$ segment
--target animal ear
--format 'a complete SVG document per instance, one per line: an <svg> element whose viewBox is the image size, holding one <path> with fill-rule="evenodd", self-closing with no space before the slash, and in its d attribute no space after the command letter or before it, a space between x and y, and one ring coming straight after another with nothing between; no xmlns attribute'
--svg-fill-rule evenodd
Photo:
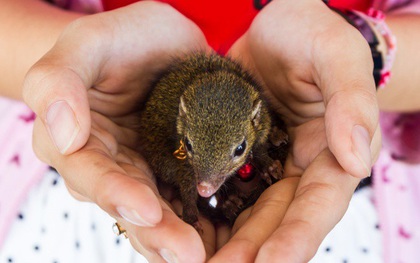
<svg viewBox="0 0 420 263"><path fill-rule="evenodd" d="M182 117L186 115L187 111L184 100L184 97L182 96L180 97L179 112L179 116L183 116Z"/></svg>
<svg viewBox="0 0 420 263"><path fill-rule="evenodd" d="M253 123L254 127L255 127L259 124L260 120L261 112L261 104L262 104L261 100L256 100L253 105L252 113L251 115L251 119Z"/></svg>

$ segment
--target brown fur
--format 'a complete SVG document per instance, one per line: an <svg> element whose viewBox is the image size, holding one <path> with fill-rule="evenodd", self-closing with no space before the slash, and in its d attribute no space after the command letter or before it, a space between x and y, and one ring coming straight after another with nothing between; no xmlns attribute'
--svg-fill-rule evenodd
<svg viewBox="0 0 420 263"><path fill-rule="evenodd" d="M218 188L226 181L231 179L232 175L250 158L251 152L255 159L255 166L263 177L274 162L267 152L269 147L267 142L272 123L270 114L266 103L261 97L260 88L250 75L241 68L239 64L229 59L214 55L208 55L200 53L194 53L183 59L176 59L154 82L147 102L143 105L139 115L139 126L138 130L140 137L138 150L146 159L159 180L172 185L178 189L183 205L183 219L198 228L198 212L197 203L199 196L197 192L197 183L206 182ZM187 138L192 146L192 151L187 151L187 160L180 160L174 157L173 152L180 147L180 139L186 143ZM246 148L243 154L235 157L235 149L246 139ZM229 218L230 222L235 219Z"/></svg>

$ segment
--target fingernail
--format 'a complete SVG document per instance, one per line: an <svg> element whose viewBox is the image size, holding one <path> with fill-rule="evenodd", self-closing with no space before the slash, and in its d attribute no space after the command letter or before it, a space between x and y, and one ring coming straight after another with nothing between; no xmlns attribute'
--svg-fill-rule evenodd
<svg viewBox="0 0 420 263"><path fill-rule="evenodd" d="M143 219L138 213L138 212L133 209L128 209L124 207L116 207L117 211L121 216L123 218L127 221L138 226L145 227L152 227L155 225L153 224L152 224Z"/></svg>
<svg viewBox="0 0 420 263"><path fill-rule="evenodd" d="M46 121L49 132L52 138L54 143L60 152L60 153L64 154L69 148L73 143L76 137L79 132L80 128L79 124L71 107L64 101L57 101L49 106L46 116Z"/></svg>
<svg viewBox="0 0 420 263"><path fill-rule="evenodd" d="M167 249L161 249L159 252L160 256L167 262L170 263L177 263L178 261L178 260L175 254L171 250Z"/></svg>
<svg viewBox="0 0 420 263"><path fill-rule="evenodd" d="M363 127L359 125L357 125L353 127L352 135L353 151L367 171L367 175L369 175L371 171L372 159L371 161L370 139L368 131Z"/></svg>

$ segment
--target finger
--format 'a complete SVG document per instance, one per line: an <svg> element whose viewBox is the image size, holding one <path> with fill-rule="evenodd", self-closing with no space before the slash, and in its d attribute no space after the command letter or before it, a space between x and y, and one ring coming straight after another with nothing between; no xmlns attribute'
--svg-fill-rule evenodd
<svg viewBox="0 0 420 263"><path fill-rule="evenodd" d="M54 144L58 151L63 154L69 154L81 148L86 142L89 136L91 120L90 119L90 112L85 84L77 74L69 69L62 68L58 68L54 66L47 65L49 59L45 58L38 63L28 72L23 89L23 96L25 101L36 114L38 119L41 120Z"/></svg>
<svg viewBox="0 0 420 263"><path fill-rule="evenodd" d="M53 143L49 140L42 140L46 135L45 127L37 121L34 126L34 143L37 150L37 155L46 161L55 168L65 180L67 186L80 195L97 204L105 211L114 216L123 217L134 224L145 226L153 226L160 222L162 215L161 207L156 195L157 191L146 164L142 161L143 165L140 164L141 160L136 160L131 163L127 163L131 158L121 158L122 162L118 162L105 145L96 137L92 135L84 147L75 153L65 156L56 153Z"/></svg>
<svg viewBox="0 0 420 263"><path fill-rule="evenodd" d="M221 225L216 227L216 250L220 250L229 240L232 235L231 227L230 227L227 225ZM243 218L248 218L249 216L250 209L247 209L241 213L241 215L244 214Z"/></svg>
<svg viewBox="0 0 420 263"><path fill-rule="evenodd" d="M307 262L313 257L322 241L327 234L343 216L347 208L353 193L359 181L360 180L351 176L343 170L330 152L326 150L319 155L307 169L303 175L297 189L295 198L290 205L284 218L280 226L270 237L261 248L257 257L256 262Z"/></svg>
<svg viewBox="0 0 420 263"><path fill-rule="evenodd" d="M215 226L214 227L213 223L206 218L201 216L199 216L199 221L201 224L203 228L203 233L201 236L202 242L204 246L206 254L206 260L210 259L215 253L217 248L216 245L216 238L217 238Z"/></svg>
<svg viewBox="0 0 420 263"><path fill-rule="evenodd" d="M130 164L117 163L102 153L91 153L89 141L85 151L78 152L63 161L58 167L72 167L70 168L61 168L59 171L72 189L76 189L80 193L96 203L103 209L112 215L118 215L135 225L151 227L161 221L162 212L156 195L156 191L152 181L147 175L147 173Z"/></svg>
<svg viewBox="0 0 420 263"><path fill-rule="evenodd" d="M84 196L80 194L76 191L72 189L72 188L68 186L66 182L64 181L66 187L71 196L75 199L81 202L91 202L93 201Z"/></svg>
<svg viewBox="0 0 420 263"><path fill-rule="evenodd" d="M290 203L294 196L295 191L299 178L285 178L264 191L254 206L248 218L244 219L239 217L237 220L242 221L243 225L238 228L236 232L226 245L221 248L209 262L253 262L260 248L267 239L279 225ZM269 262L276 262L274 261L266 261Z"/></svg>
<svg viewBox="0 0 420 263"><path fill-rule="evenodd" d="M193 227L184 222L168 207L162 203L164 207L163 212L163 217L161 222L152 228L137 227L131 224L127 224L127 222L122 222L127 231L128 235L135 249L136 249L146 257L151 262L204 262L206 257L205 250L199 234Z"/></svg>
<svg viewBox="0 0 420 263"><path fill-rule="evenodd" d="M325 121L328 144L332 152L344 169L352 175L361 178L369 176L372 164L371 140L378 127L379 112L377 103L375 86L372 73L373 63L371 57L371 53L366 41L359 32L343 20L340 24L340 34L332 40L329 36L337 30L337 26L318 36L314 44L314 54L315 80L323 95L326 106ZM329 43L326 50L325 43Z"/></svg>

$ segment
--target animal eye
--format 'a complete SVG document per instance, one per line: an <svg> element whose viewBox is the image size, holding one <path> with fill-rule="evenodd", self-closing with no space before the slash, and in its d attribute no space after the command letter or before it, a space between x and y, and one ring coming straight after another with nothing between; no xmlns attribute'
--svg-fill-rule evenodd
<svg viewBox="0 0 420 263"><path fill-rule="evenodd" d="M192 147L191 143L187 137L185 137L184 141L187 151L192 152Z"/></svg>
<svg viewBox="0 0 420 263"><path fill-rule="evenodd" d="M245 140L235 149L234 156L236 157L240 156L245 152L246 146L246 140Z"/></svg>

